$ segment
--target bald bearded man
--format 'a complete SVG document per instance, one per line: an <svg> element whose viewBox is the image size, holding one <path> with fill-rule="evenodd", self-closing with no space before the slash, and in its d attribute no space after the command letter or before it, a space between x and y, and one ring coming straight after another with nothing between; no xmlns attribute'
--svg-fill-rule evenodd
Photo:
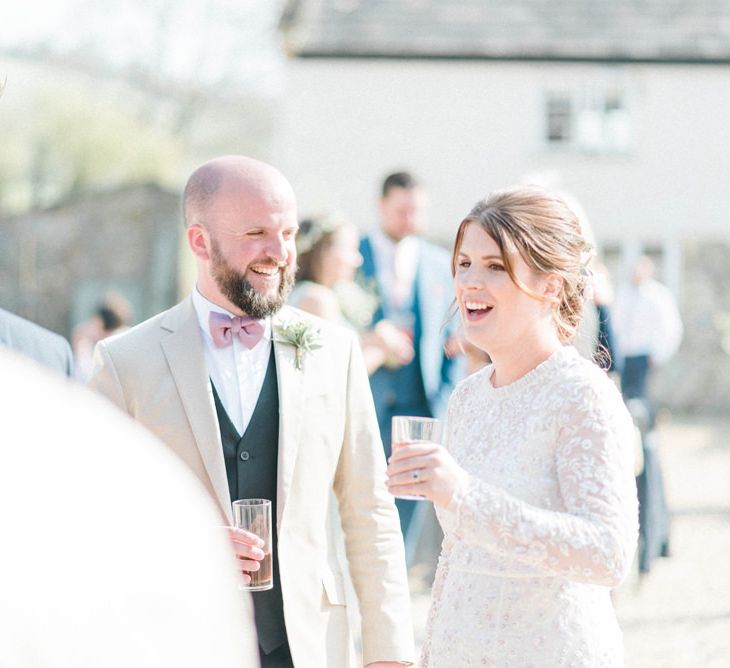
<svg viewBox="0 0 730 668"><path fill-rule="evenodd" d="M271 498L275 513L274 588L253 594L262 667L354 667L354 651L346 608L343 564L339 563L336 524L339 519L362 620L362 649L364 664L376 668L410 664L413 655L412 629L402 541L394 502L385 487L385 462L366 371L355 336L350 331L284 305L293 282L296 265L297 210L293 190L283 175L269 165L241 156L227 156L206 163L191 175L183 196L188 245L197 265L197 284L191 296L178 305L123 334L98 343L92 385L155 433L192 469L216 501L227 524L232 525L231 501L242 498ZM264 556L255 535L230 530L245 581ZM333 490L338 500L339 518L327 511Z"/></svg>

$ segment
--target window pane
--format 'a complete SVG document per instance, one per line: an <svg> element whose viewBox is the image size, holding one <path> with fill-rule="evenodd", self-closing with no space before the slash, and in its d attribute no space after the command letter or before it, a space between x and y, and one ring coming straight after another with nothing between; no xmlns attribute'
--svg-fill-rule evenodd
<svg viewBox="0 0 730 668"><path fill-rule="evenodd" d="M552 96L547 99L547 141L553 143L565 143L570 142L571 138L572 112L571 100L566 96Z"/></svg>

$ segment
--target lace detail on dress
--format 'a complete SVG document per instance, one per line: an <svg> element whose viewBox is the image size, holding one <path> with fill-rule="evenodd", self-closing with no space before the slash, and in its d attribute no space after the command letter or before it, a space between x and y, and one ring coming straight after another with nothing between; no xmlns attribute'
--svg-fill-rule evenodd
<svg viewBox="0 0 730 668"><path fill-rule="evenodd" d="M566 347L514 384L500 388L490 386L490 366L463 381L454 392L449 407L447 447L470 476L467 486L456 493L448 509L438 511L445 532L422 666L622 666L620 638L608 591L624 578L630 566L638 532L637 506L632 457L633 426L619 393L604 372Z"/></svg>

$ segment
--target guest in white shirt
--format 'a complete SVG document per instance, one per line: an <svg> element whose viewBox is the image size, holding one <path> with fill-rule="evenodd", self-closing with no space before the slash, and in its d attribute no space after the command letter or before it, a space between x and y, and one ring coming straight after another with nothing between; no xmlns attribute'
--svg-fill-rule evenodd
<svg viewBox="0 0 730 668"><path fill-rule="evenodd" d="M272 331L270 318L266 318L262 321L263 329L260 340L250 349L245 346L237 336L231 337L231 346L217 347L210 333L209 320L211 312L223 314L231 319L235 315L204 297L196 286L192 294L192 300L203 336L205 357L210 378L228 415L239 434L244 434L252 416L263 385L271 350Z"/></svg>
<svg viewBox="0 0 730 668"><path fill-rule="evenodd" d="M616 300L615 325L618 347L623 359L621 374L622 393L626 399L646 398L646 387L651 368L664 363L676 353L682 338L683 326L675 298L669 289L654 279L655 265L649 257L641 256L634 267L630 283L619 290Z"/></svg>

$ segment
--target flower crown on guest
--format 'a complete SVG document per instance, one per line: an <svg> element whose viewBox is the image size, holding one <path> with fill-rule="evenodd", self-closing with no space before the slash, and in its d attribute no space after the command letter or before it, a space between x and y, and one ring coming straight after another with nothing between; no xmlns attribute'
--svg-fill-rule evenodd
<svg viewBox="0 0 730 668"><path fill-rule="evenodd" d="M297 254L302 255L308 253L322 240L336 231L341 227L349 223L343 214L335 211L321 216L303 218L299 224L299 230L297 234L296 242Z"/></svg>

